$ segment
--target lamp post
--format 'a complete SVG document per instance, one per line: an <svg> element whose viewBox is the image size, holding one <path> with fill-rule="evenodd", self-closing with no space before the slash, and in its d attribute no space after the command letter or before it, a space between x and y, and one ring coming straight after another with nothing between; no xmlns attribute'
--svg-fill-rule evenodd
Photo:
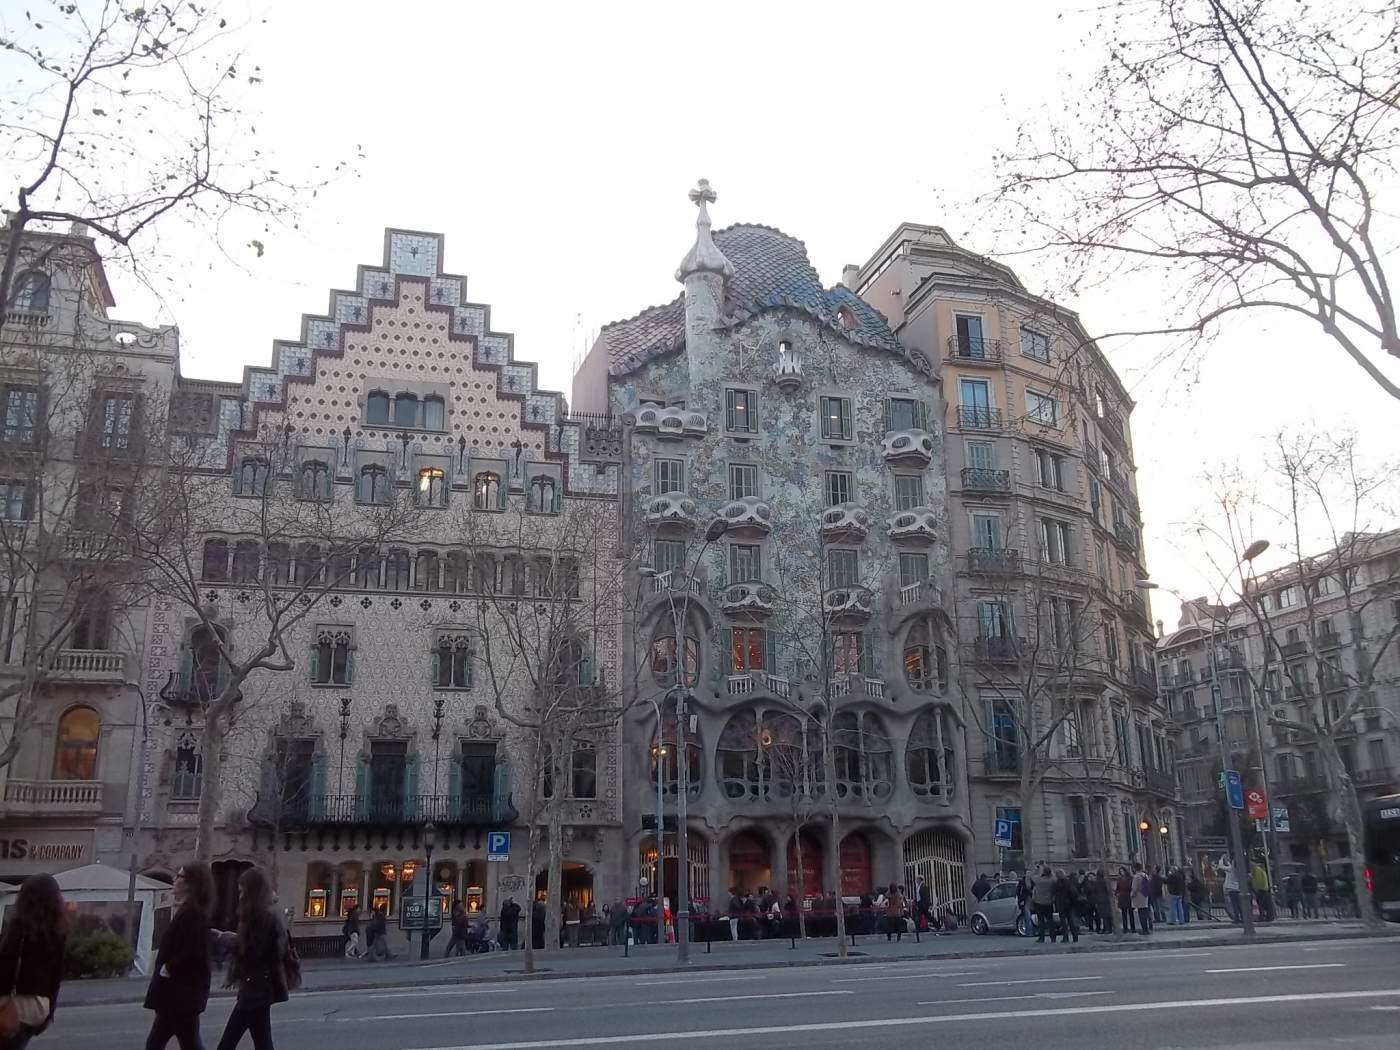
<svg viewBox="0 0 1400 1050"><path fill-rule="evenodd" d="M426 861L424 871L424 909L421 937L420 960L429 959L429 911L431 904L432 874L431 859L435 843L435 825L430 821L424 825L422 832Z"/></svg>
<svg viewBox="0 0 1400 1050"><path fill-rule="evenodd" d="M1160 852L1163 864L1168 865L1171 861L1168 850L1169 827L1164 823L1158 827L1160 846Z"/></svg>
<svg viewBox="0 0 1400 1050"><path fill-rule="evenodd" d="M342 697L339 702L340 706L339 719L340 723L339 730L340 751L339 756L337 795L343 798L344 756L345 744L347 738L352 699L351 697Z"/></svg>
<svg viewBox="0 0 1400 1050"><path fill-rule="evenodd" d="M1145 818L1139 821L1138 827L1140 832L1141 846L1143 853L1143 858L1144 868L1146 868L1150 861L1148 847L1149 839L1148 835L1151 825Z"/></svg>

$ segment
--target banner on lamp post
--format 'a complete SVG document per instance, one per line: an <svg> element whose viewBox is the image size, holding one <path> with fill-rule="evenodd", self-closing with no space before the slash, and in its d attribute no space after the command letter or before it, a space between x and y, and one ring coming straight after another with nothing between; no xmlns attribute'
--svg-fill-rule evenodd
<svg viewBox="0 0 1400 1050"><path fill-rule="evenodd" d="M1269 809L1263 789L1253 788L1246 791L1246 802L1247 814L1250 819L1268 821L1270 817Z"/></svg>

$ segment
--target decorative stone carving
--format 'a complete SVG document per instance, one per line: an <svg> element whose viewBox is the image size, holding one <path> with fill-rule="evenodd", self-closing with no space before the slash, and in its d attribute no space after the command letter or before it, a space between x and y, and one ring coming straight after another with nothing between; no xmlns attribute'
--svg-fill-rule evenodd
<svg viewBox="0 0 1400 1050"><path fill-rule="evenodd" d="M874 611L874 594L869 588L857 587L832 588L823 593L823 606L825 614L833 619L849 621L867 621Z"/></svg>
<svg viewBox="0 0 1400 1050"><path fill-rule="evenodd" d="M685 436L705 436L709 427L704 413L685 409L648 404L641 407L635 415L634 430L640 434L653 434L666 439L679 439Z"/></svg>
<svg viewBox="0 0 1400 1050"><path fill-rule="evenodd" d="M835 540L862 540L867 536L869 527L869 516L865 509L858 504L849 502L827 508L822 512L820 524L821 535L825 538Z"/></svg>
<svg viewBox="0 0 1400 1050"><path fill-rule="evenodd" d="M779 344L779 354L773 369L773 380L785 393L794 393L803 383L803 361L800 352L793 348L791 343L784 341Z"/></svg>
<svg viewBox="0 0 1400 1050"><path fill-rule="evenodd" d="M900 541L932 542L937 538L938 530L937 516L933 510L926 506L920 506L896 514L889 520L888 533L891 540Z"/></svg>
<svg viewBox="0 0 1400 1050"><path fill-rule="evenodd" d="M927 465L934 455L935 447L932 435L925 430L917 428L891 431L886 434L882 442L884 459L889 462L916 463L920 465Z"/></svg>
<svg viewBox="0 0 1400 1050"><path fill-rule="evenodd" d="M468 720L465 734L468 739L483 740L501 739L503 735L485 705L478 705L473 709L472 717Z"/></svg>
<svg viewBox="0 0 1400 1050"><path fill-rule="evenodd" d="M767 503L757 497L749 496L727 502L720 510L720 516L727 521L730 532L748 531L767 535L770 530L771 509Z"/></svg>
<svg viewBox="0 0 1400 1050"><path fill-rule="evenodd" d="M777 598L777 590L765 583L753 581L732 584L724 589L721 600L721 609L728 614L742 614L762 616L771 615L775 610Z"/></svg>
<svg viewBox="0 0 1400 1050"><path fill-rule="evenodd" d="M413 735L400 715L396 704L387 704L384 713L374 724L374 737L380 739L406 739Z"/></svg>
<svg viewBox="0 0 1400 1050"><path fill-rule="evenodd" d="M312 737L318 733L314 719L306 713L304 702L297 700L292 700L288 704L281 717L278 729L278 735L287 739Z"/></svg>
<svg viewBox="0 0 1400 1050"><path fill-rule="evenodd" d="M690 528L695 527L698 517L698 505L684 493L674 492L652 497L645 505L643 511L643 521L647 526L675 525Z"/></svg>

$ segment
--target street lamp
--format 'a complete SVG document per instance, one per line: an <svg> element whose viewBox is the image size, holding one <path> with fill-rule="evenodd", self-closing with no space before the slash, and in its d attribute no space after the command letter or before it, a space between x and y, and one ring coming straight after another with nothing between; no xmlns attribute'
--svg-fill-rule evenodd
<svg viewBox="0 0 1400 1050"><path fill-rule="evenodd" d="M421 933L421 940L420 959L426 961L429 957L429 935L428 920L431 901L432 875L431 859L435 843L435 825L430 821L424 825L422 832L426 861L424 872L424 904L423 923Z"/></svg>
<svg viewBox="0 0 1400 1050"><path fill-rule="evenodd" d="M1166 824L1161 824L1158 829L1160 840L1162 863L1165 865L1170 863L1170 858L1168 854L1168 843L1169 829Z"/></svg>
<svg viewBox="0 0 1400 1050"><path fill-rule="evenodd" d="M1143 862L1145 868L1149 862L1148 851L1148 833L1152 825L1145 819L1139 821L1139 828L1143 853Z"/></svg>

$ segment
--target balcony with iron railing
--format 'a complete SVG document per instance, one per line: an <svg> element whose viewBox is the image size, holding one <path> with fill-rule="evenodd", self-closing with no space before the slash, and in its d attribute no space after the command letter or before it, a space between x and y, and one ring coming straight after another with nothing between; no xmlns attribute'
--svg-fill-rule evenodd
<svg viewBox="0 0 1400 1050"><path fill-rule="evenodd" d="M1099 420L1101 431L1103 435L1109 442L1122 451L1126 451L1126 438L1123 424L1116 414L1110 412L1104 414Z"/></svg>
<svg viewBox="0 0 1400 1050"><path fill-rule="evenodd" d="M966 559L967 570L972 573L995 575L1014 574L1020 572L1020 556L1017 550L1006 548L976 547L969 549Z"/></svg>
<svg viewBox="0 0 1400 1050"><path fill-rule="evenodd" d="M1359 787L1373 788L1382 787L1395 784L1398 780L1396 769L1392 767L1376 767L1367 769L1357 769L1351 775L1353 784Z"/></svg>
<svg viewBox="0 0 1400 1050"><path fill-rule="evenodd" d="M1003 357L1002 340L975 336L960 339L956 334L947 339L947 359L952 362L963 364L978 364L997 365Z"/></svg>
<svg viewBox="0 0 1400 1050"><path fill-rule="evenodd" d="M983 406L969 405L958 405L957 410L957 424L961 429L978 430L1000 430L1003 426L1001 409Z"/></svg>
<svg viewBox="0 0 1400 1050"><path fill-rule="evenodd" d="M1176 777L1173 773L1153 768L1134 770L1134 777L1135 787L1139 790L1145 790L1151 793L1171 798L1176 797L1177 791Z"/></svg>
<svg viewBox="0 0 1400 1050"><path fill-rule="evenodd" d="M1132 685L1137 689L1151 696L1155 696L1157 692L1157 679L1155 674L1151 669L1137 665L1133 665L1130 672Z"/></svg>
<svg viewBox="0 0 1400 1050"><path fill-rule="evenodd" d="M1113 535L1118 543L1131 551L1136 552L1138 548L1137 532L1128 522L1117 521L1113 523Z"/></svg>
<svg viewBox="0 0 1400 1050"><path fill-rule="evenodd" d="M1020 639L1007 636L977 638L969 648L969 656L976 662L986 664L1004 664L1018 662L1024 647Z"/></svg>
<svg viewBox="0 0 1400 1050"><path fill-rule="evenodd" d="M1315 774L1282 778L1274 778L1271 782L1274 792L1280 796L1326 793L1331 789L1326 775L1320 774Z"/></svg>
<svg viewBox="0 0 1400 1050"><path fill-rule="evenodd" d="M1316 644L1319 649L1332 649L1340 647L1343 643L1339 632L1332 630L1325 630L1319 632L1316 637Z"/></svg>
<svg viewBox="0 0 1400 1050"><path fill-rule="evenodd" d="M1009 776L1020 777L1022 766L1020 752L1014 748L989 748L985 753L983 759L983 775L989 777L1005 777Z"/></svg>
<svg viewBox="0 0 1400 1050"><path fill-rule="evenodd" d="M430 822L443 827L498 827L512 823L518 816L509 795L419 795L408 798L375 798L352 794L319 794L279 802L276 797L264 798L261 793L248 815L250 823L263 827L276 826L282 828L354 826L413 827Z"/></svg>
<svg viewBox="0 0 1400 1050"><path fill-rule="evenodd" d="M7 816L18 817L100 816L104 808L104 784L96 781L62 780L22 780L10 779L4 785L4 810Z"/></svg>
<svg viewBox="0 0 1400 1050"><path fill-rule="evenodd" d="M1010 471L967 467L961 469L961 483L964 491L977 492L1005 493L1010 491Z"/></svg>
<svg viewBox="0 0 1400 1050"><path fill-rule="evenodd" d="M1285 643L1279 647L1280 653L1284 658L1288 658L1305 654L1308 652L1308 642L1305 640L1298 640Z"/></svg>
<svg viewBox="0 0 1400 1050"><path fill-rule="evenodd" d="M1150 625L1150 614L1147 602L1143 596L1136 590L1127 590L1120 593L1121 604L1142 621Z"/></svg>

